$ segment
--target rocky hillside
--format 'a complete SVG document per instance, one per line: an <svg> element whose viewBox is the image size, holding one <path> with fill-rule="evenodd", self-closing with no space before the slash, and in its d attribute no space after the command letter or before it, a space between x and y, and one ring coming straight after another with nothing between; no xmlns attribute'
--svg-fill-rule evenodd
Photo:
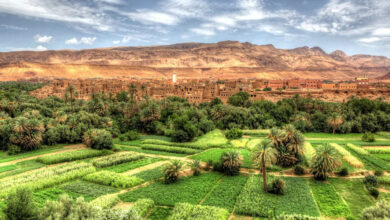
<svg viewBox="0 0 390 220"><path fill-rule="evenodd" d="M390 59L380 56L358 55L348 56L343 52L338 50L328 54L318 47L304 47L288 50L276 48L272 45L258 45L229 41L212 44L188 43L165 46L143 47L120 47L100 49L80 50L65 50L36 52L28 51L0 53L0 80L11 80L35 77L81 78L100 77L106 78L127 77L152 78L163 78L170 77L174 73L183 78L251 78L255 77L271 79L282 78L348 79L365 74L373 78L381 77L390 72Z"/></svg>

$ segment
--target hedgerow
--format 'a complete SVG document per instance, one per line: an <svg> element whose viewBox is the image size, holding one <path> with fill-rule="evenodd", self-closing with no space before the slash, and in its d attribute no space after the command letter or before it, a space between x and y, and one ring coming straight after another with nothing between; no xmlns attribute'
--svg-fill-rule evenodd
<svg viewBox="0 0 390 220"><path fill-rule="evenodd" d="M161 151L168 152L186 154L194 154L198 152L200 152L199 151L195 149L191 149L187 148L170 146L163 145L147 144L143 144L141 147L142 149L151 150Z"/></svg>
<svg viewBox="0 0 390 220"><path fill-rule="evenodd" d="M229 217L229 213L228 211L224 209L211 206L192 205L188 203L179 203L177 204L176 204L174 210L173 208L172 215L167 219L170 220L185 220L189 219L194 220L225 220Z"/></svg>
<svg viewBox="0 0 390 220"><path fill-rule="evenodd" d="M54 164L58 163L67 162L84 159L94 157L110 154L113 152L102 150L84 149L80 149L82 150L70 151L56 154L52 155L43 156L36 158L37 162L43 163L48 165L50 164Z"/></svg>
<svg viewBox="0 0 390 220"><path fill-rule="evenodd" d="M143 180L139 178L130 176L125 176L114 172L106 171L101 171L93 173L92 173L84 177L83 179L87 181L104 185L111 186L119 188L129 188L133 186L137 185L143 182Z"/></svg>
<svg viewBox="0 0 390 220"><path fill-rule="evenodd" d="M82 162L80 163L73 163L52 167L42 170L38 170L26 173L5 178L1 181L0 186L1 189L0 196L4 196L5 195L12 190L17 187L29 187L33 190L43 189L49 187L73 180L74 179L79 178L95 171L95 169L92 165L87 163Z"/></svg>
<svg viewBox="0 0 390 220"><path fill-rule="evenodd" d="M144 158L145 156L140 154L136 154L132 152L122 152L120 153L119 153L111 155L105 157L97 158L91 161L92 163L95 167L102 168L120 164L130 162L139 160Z"/></svg>

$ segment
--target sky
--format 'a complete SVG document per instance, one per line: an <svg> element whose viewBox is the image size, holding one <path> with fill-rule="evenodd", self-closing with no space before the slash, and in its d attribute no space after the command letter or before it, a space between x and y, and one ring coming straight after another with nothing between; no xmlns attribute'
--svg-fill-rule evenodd
<svg viewBox="0 0 390 220"><path fill-rule="evenodd" d="M272 44L278 48L288 49L305 46L313 47L317 45L329 53L335 50L342 50L349 55L358 54L366 54L390 56L390 0L0 0L0 51L43 50L101 48L106 47L163 45L187 42L196 42L213 43L227 40L231 40L256 44Z"/></svg>

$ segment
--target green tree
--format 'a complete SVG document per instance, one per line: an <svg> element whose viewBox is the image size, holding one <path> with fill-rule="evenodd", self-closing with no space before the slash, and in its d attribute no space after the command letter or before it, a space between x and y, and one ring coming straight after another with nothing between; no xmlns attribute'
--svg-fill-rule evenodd
<svg viewBox="0 0 390 220"><path fill-rule="evenodd" d="M72 112L74 111L73 102L74 102L74 98L77 94L77 92L76 92L74 87L72 86L74 85L69 85L66 89L66 93L64 94L68 94L69 100L70 98L70 104Z"/></svg>
<svg viewBox="0 0 390 220"><path fill-rule="evenodd" d="M7 207L5 208L4 212L8 220L31 220L36 219L36 208L34 204L32 191L28 188L17 188L15 192L11 193L8 197Z"/></svg>
<svg viewBox="0 0 390 220"><path fill-rule="evenodd" d="M271 165L276 163L277 159L276 158L277 153L273 146L271 142L267 140L264 140L252 150L253 157L252 159L254 163L254 165L260 169L260 172L262 172L264 188L264 191L268 192L267 177L266 170L267 166Z"/></svg>
<svg viewBox="0 0 390 220"><path fill-rule="evenodd" d="M170 161L169 165L165 168L164 173L164 183L166 184L170 184L176 182L179 176L179 173L183 166L183 163L179 160L172 160L174 161Z"/></svg>
<svg viewBox="0 0 390 220"><path fill-rule="evenodd" d="M40 146L41 143L43 139L42 138L42 134L44 130L44 128L43 123L36 119L29 119L25 117L19 117L15 119L15 123L13 127L13 131L10 137L10 141L14 144L20 146L24 151L28 150L32 150Z"/></svg>
<svg viewBox="0 0 390 220"><path fill-rule="evenodd" d="M220 159L222 167L222 171L226 174L231 176L238 175L240 168L242 164L242 157L238 151L232 150L230 151L226 151L222 154Z"/></svg>
<svg viewBox="0 0 390 220"><path fill-rule="evenodd" d="M315 179L320 180L326 180L331 172L332 172L341 166L341 161L338 159L336 150L332 147L327 144L317 149L315 156L313 158L313 163L311 169Z"/></svg>
<svg viewBox="0 0 390 220"><path fill-rule="evenodd" d="M337 128L343 123L343 117L336 113L332 113L327 119L327 123L332 129L333 134L335 134Z"/></svg>
<svg viewBox="0 0 390 220"><path fill-rule="evenodd" d="M242 107L249 106L250 102L249 97L250 99L250 94L246 92L239 92L233 95L228 98L228 103L234 106L240 106Z"/></svg>

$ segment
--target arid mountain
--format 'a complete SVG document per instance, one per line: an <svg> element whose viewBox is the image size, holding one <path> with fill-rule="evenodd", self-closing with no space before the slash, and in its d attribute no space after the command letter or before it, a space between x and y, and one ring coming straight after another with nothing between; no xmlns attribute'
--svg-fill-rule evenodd
<svg viewBox="0 0 390 220"><path fill-rule="evenodd" d="M140 47L120 47L100 49L80 50L64 50L35 52L29 51L0 53L0 80L12 80L36 77L55 78L89 78L94 77L111 78L124 77L147 78L167 78L175 74L180 78L262 78L271 79L302 78L325 79L352 79L357 76L366 75L373 78L377 78L383 76L390 71L390 59L382 56L357 55L348 56L343 52L338 50L332 53L328 54L318 47L302 47L289 50L283 49L277 49L272 45L256 45L249 43L243 43L231 41L226 41L213 44L191 43L178 44L166 46Z"/></svg>

